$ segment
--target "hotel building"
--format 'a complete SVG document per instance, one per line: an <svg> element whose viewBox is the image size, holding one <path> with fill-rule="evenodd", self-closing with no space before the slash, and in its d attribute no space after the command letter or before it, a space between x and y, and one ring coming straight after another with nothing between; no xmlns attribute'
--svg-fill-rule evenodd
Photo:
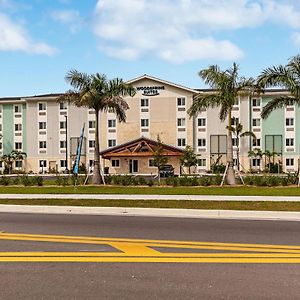
<svg viewBox="0 0 300 300"><path fill-rule="evenodd" d="M198 157L198 165L193 172L200 173L210 170L211 166L220 157L222 162L226 162L226 147L227 143L226 128L227 122L219 121L219 108L203 110L195 118L189 118L187 111L191 104L195 95L203 93L213 93L208 89L192 89L147 75L128 81L137 91L135 96L126 98L130 108L127 112L127 123L119 123L114 113L101 113L99 125L102 166L110 174L153 174L157 172L157 168L153 166L152 154L157 146L156 140L158 135L164 145L165 154L170 158L168 163L174 166L176 175L180 173L179 158L186 145L192 146ZM70 169L74 161L79 135L85 122L85 129L81 160L88 168L92 167L94 155L95 111L85 108L79 108L57 101L59 94L49 94L30 97L0 98L0 155L8 154L13 150L27 152L27 160L15 162L14 168L36 173L54 170L62 172L66 169L66 155L68 158L68 168ZM299 107L291 105L273 112L267 119L263 120L260 115L263 106L272 98L288 94L283 90L268 90L263 94L252 99L244 96L237 99L233 109L234 122L243 124L243 131L253 131L257 137L255 141L248 137L241 138L238 148L236 139L233 140L235 162L237 157L237 150L239 147L240 164L241 172L251 169L264 169L265 159L261 157L249 157L248 152L254 148L277 153L276 159L282 166L284 172L293 172L298 170L298 160L300 148L300 139L296 136L300 129L300 122L296 122L300 114ZM4 164L0 164L2 171Z"/></svg>

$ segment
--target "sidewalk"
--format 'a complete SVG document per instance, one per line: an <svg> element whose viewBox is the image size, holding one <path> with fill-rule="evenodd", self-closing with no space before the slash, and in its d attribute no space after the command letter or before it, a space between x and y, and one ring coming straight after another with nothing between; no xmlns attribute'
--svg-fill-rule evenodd
<svg viewBox="0 0 300 300"><path fill-rule="evenodd" d="M143 195L133 194L135 195L127 194L0 194L0 199L84 199L107 200L105 199L114 200L181 200L204 201L263 201L286 202L300 202L300 196L230 196L201 195Z"/></svg>

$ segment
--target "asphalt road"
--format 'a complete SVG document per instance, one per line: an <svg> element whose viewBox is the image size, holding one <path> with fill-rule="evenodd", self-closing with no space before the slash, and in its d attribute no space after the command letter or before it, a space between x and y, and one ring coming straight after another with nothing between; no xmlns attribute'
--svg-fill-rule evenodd
<svg viewBox="0 0 300 300"><path fill-rule="evenodd" d="M300 264L230 263L114 263L46 262L0 262L0 299L298 299L300 294ZM300 222L250 221L190 219L130 217L42 215L18 214L0 214L0 231L7 233L76 236L107 238L122 238L156 240L192 241L197 242L259 244L282 245L300 245ZM112 251L108 245L81 244L18 240L0 240L0 252L27 251L78 251L88 253L92 251Z"/></svg>

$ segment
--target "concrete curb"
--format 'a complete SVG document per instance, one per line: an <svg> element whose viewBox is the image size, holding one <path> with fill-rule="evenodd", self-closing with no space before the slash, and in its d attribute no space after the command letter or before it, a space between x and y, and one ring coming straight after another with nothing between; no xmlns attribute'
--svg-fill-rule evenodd
<svg viewBox="0 0 300 300"><path fill-rule="evenodd" d="M86 215L100 215L123 216L159 217L190 218L230 219L259 220L269 220L292 221L300 221L300 212L286 212L264 211L245 211L223 210L207 210L185 209L169 209L147 208L104 207L88 207L66 206L38 206L16 205L0 205L0 213L22 213L45 214L54 214L77 215L81 214Z"/></svg>
<svg viewBox="0 0 300 300"><path fill-rule="evenodd" d="M212 201L263 201L286 202L300 202L300 196L227 196L219 195L221 196L211 195L147 195L115 194L0 194L0 199L83 199L106 200L108 199L113 200L184 200L203 201L207 200Z"/></svg>

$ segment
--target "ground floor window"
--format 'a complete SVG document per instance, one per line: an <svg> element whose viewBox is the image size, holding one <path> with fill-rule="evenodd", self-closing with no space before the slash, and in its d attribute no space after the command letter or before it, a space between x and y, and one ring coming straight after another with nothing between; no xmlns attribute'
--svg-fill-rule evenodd
<svg viewBox="0 0 300 300"><path fill-rule="evenodd" d="M66 160L60 160L60 166L61 168L65 168L66 166Z"/></svg>
<svg viewBox="0 0 300 300"><path fill-rule="evenodd" d="M186 139L184 138L178 138L177 143L179 148L180 147L185 147L186 145Z"/></svg>
<svg viewBox="0 0 300 300"><path fill-rule="evenodd" d="M252 160L252 166L255 167L260 167L261 160L256 158L255 158L253 159Z"/></svg>
<svg viewBox="0 0 300 300"><path fill-rule="evenodd" d="M294 158L286 158L286 166L294 166Z"/></svg>
<svg viewBox="0 0 300 300"><path fill-rule="evenodd" d="M149 159L149 167L155 167L154 159Z"/></svg>
<svg viewBox="0 0 300 300"><path fill-rule="evenodd" d="M15 161L15 167L18 168L22 168L23 164L23 162L21 161Z"/></svg>
<svg viewBox="0 0 300 300"><path fill-rule="evenodd" d="M112 167L120 167L120 160L118 159L112 159L111 162Z"/></svg>
<svg viewBox="0 0 300 300"><path fill-rule="evenodd" d="M39 163L40 168L44 168L47 167L47 161L45 160L40 160Z"/></svg>
<svg viewBox="0 0 300 300"><path fill-rule="evenodd" d="M206 159L198 159L198 166L201 167L206 167Z"/></svg>

